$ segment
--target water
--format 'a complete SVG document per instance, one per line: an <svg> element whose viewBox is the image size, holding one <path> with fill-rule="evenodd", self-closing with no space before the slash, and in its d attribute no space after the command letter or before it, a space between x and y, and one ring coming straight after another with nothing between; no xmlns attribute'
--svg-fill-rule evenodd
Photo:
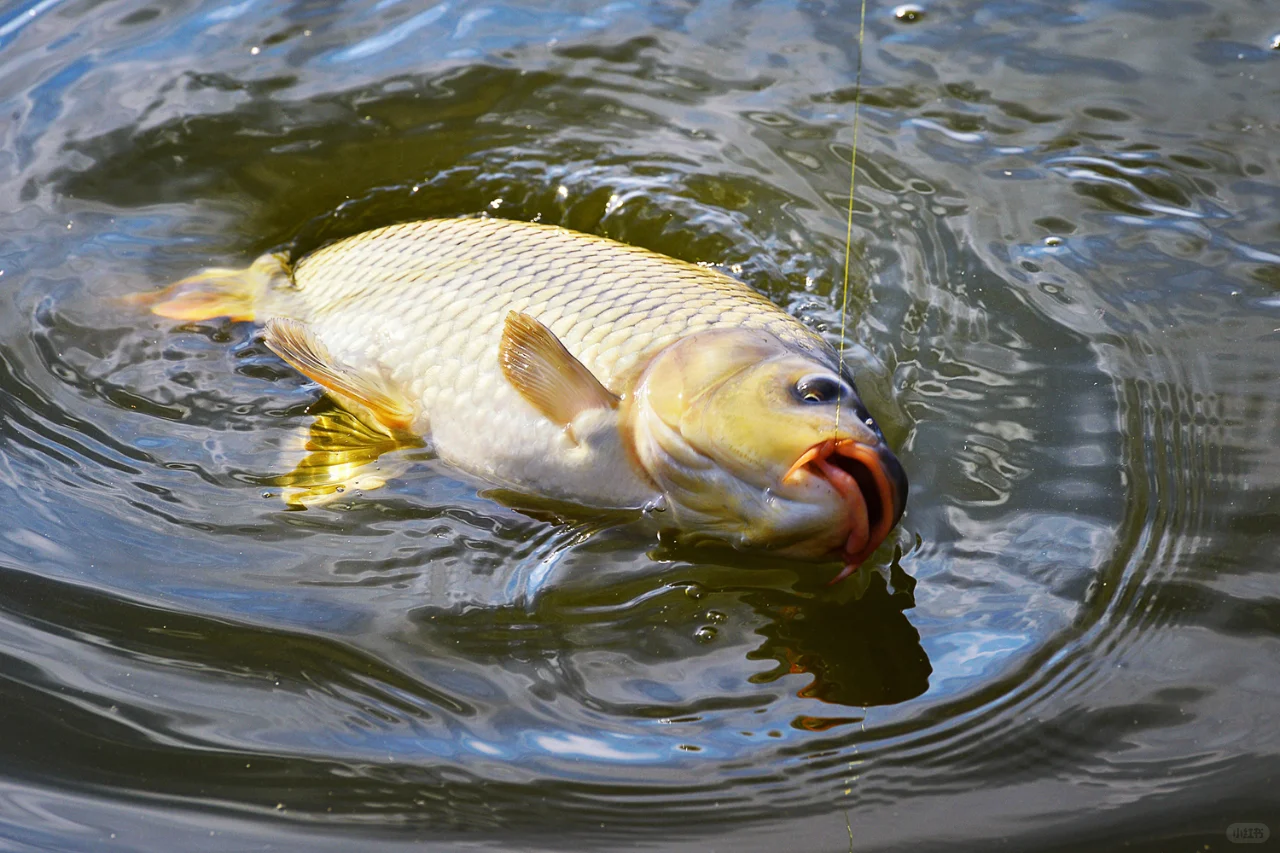
<svg viewBox="0 0 1280 853"><path fill-rule="evenodd" d="M484 213L567 225L730 270L836 341L858 50L856 4L813 2L441 2L39 2L0 10L0 592L0 834L6 850L449 849L1010 849L1224 849L1229 824L1262 821L1279 834L1280 575L1276 561L1280 501L1280 162L1276 155L1280 17L1260 1L966 2L868 6L847 361L913 481L908 513L865 584L828 588L806 565L741 554L673 551L612 518L568 518L456 477L421 448L399 451L388 486L299 512L278 500L279 457L325 404L240 323L169 324L133 311L117 297L278 248L300 254L337 237L408 218Z"/></svg>

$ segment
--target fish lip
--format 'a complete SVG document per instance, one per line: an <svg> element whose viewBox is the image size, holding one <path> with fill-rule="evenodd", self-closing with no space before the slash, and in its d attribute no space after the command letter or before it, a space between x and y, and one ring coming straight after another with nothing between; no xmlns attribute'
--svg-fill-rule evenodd
<svg viewBox="0 0 1280 853"><path fill-rule="evenodd" d="M882 544L901 517L905 505L907 482L900 463L883 443L867 444L851 439L832 438L814 445L801 455L782 478L784 483L795 482L801 470L824 480L837 492L847 509L849 532L840 554L847 565L831 583L837 582L852 573Z"/></svg>

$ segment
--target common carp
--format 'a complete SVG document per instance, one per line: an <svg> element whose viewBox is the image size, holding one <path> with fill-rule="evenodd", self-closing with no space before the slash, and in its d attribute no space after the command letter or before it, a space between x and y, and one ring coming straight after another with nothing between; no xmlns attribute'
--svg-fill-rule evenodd
<svg viewBox="0 0 1280 853"><path fill-rule="evenodd" d="M685 540L719 542L812 560L840 559L848 575L880 545L902 515L908 488L905 474L828 343L751 288L717 271L560 227L494 219L441 219L396 224L342 239L291 263L281 255L266 254L244 270L208 269L145 299L156 315L187 321L220 317L264 323L264 344L370 426L389 433L420 435L441 459L483 480L521 492L599 508L658 508Z"/></svg>

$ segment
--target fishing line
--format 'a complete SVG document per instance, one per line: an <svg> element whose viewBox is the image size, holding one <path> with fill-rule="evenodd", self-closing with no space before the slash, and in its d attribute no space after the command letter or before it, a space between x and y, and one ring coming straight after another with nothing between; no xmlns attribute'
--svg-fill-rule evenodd
<svg viewBox="0 0 1280 853"><path fill-rule="evenodd" d="M850 185L846 229L846 244L843 267L843 277L840 318L840 331L838 355L838 367L843 371L846 342L847 316L854 204L857 170L856 166L860 119L861 84L867 0L861 0L858 36L858 48L855 75L853 130L850 164ZM838 398L833 429L833 437L838 429L842 399Z"/></svg>

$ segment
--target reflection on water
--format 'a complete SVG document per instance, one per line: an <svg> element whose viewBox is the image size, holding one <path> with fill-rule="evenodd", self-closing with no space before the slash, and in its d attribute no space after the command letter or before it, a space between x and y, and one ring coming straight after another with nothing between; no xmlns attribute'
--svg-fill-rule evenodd
<svg viewBox="0 0 1280 853"><path fill-rule="evenodd" d="M985 850L996 835L1018 849L1220 844L1226 826L1280 814L1274 795L1280 584L1273 564L1280 429L1280 251L1275 62L1255 3L976 3L868 8L847 361L913 481L907 516L860 581L828 588L804 563L658 543L645 517L585 514L486 489L438 464L426 448L389 443L375 459L344 455L341 413L258 342L250 324L161 322L120 301L211 265L235 266L271 249L299 256L333 239L398 220L480 214L556 223L726 269L837 342L859 10L839 3L316 3L37 2L0 12L0 348L0 684L10 737L0 746L0 834L13 849L111 849L235 849L369 849L459 842L495 849L583 844L691 847L704 833L743 849L957 847Z"/></svg>

